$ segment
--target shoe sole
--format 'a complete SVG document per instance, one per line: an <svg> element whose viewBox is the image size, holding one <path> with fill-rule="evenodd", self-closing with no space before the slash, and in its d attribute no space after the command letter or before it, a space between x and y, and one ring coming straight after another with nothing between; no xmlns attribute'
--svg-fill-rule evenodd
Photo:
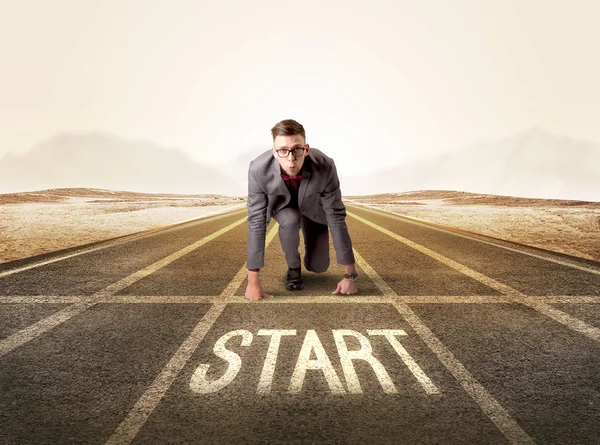
<svg viewBox="0 0 600 445"><path fill-rule="evenodd" d="M286 289L290 291L299 290L303 289L304 285L303 283L299 285L297 284L290 285L286 284Z"/></svg>

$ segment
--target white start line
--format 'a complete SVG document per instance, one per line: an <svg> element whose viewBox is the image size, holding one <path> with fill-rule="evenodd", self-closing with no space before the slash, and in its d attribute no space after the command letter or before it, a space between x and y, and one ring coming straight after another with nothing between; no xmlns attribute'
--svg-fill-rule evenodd
<svg viewBox="0 0 600 445"><path fill-rule="evenodd" d="M348 393L355 394L363 393L352 361L362 360L371 366L385 394L394 394L398 391L383 365L373 354L371 343L367 337L359 332L347 329L332 330L332 331L347 387L346 391L315 330L307 330L287 391L291 394L300 393L308 370L320 370L327 383L332 394L339 395ZM200 364L192 375L189 386L194 393L204 394L218 392L234 381L242 367L242 360L240 356L226 347L227 342L235 337L241 337L241 346L248 347L253 343L253 333L247 330L235 330L226 333L217 340L213 348L214 355L228 362L228 367L225 373L215 380L209 380L206 375L211 364ZM440 391L401 344L397 337L407 335L404 330L394 329L366 330L369 336L384 336L427 394L440 394ZM270 342L256 391L259 394L270 394L280 346L283 336L296 336L296 330L261 330L256 333L260 336L271 336ZM353 337L360 343L360 350L349 350L344 337ZM313 353L316 359L310 358Z"/></svg>

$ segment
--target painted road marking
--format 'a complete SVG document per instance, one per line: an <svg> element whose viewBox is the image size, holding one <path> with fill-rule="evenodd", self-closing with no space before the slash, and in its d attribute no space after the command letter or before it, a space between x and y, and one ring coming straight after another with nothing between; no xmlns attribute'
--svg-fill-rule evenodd
<svg viewBox="0 0 600 445"><path fill-rule="evenodd" d="M99 303L102 299L112 295L174 261L243 223L247 221L245 217L186 247L114 283L92 295L91 301L74 304L57 312L18 332L0 341L0 357L20 346L30 341L78 314Z"/></svg>
<svg viewBox="0 0 600 445"><path fill-rule="evenodd" d="M362 360L370 365L385 394L394 394L398 392L393 382L382 363L374 356L371 344L366 336L354 330L346 329L336 329L332 331L349 394L363 394L353 361ZM315 330L307 330L288 388L288 393L294 394L301 393L307 370L318 370L322 372L332 394L339 395L347 393L332 363ZM241 329L227 332L218 339L213 348L213 354L228 362L228 368L222 376L214 380L206 379L210 364L200 364L193 373L189 385L193 392L201 394L213 393L221 390L234 381L242 367L242 359L238 354L226 348L226 343L234 337L242 337L241 346L250 347L254 337L250 331ZM272 336L257 387L256 394L270 394L282 336L296 336L296 330L259 330L258 335ZM411 372L422 386L428 395L441 393L395 337L407 335L405 331L396 329L367 330L371 336L383 336L387 339ZM360 350L349 350L345 340L347 336L354 337L360 344ZM316 359L309 359L314 352Z"/></svg>
<svg viewBox="0 0 600 445"><path fill-rule="evenodd" d="M373 370L385 394L396 394L397 390L385 368L379 360L373 356L371 344L365 336L358 332L353 330L346 329L344 330L333 330L334 337L348 389L348 393L357 394L363 393L356 371L353 364L353 360L362 360L369 364ZM360 345L360 350L349 351L343 336L351 336L357 339Z"/></svg>
<svg viewBox="0 0 600 445"><path fill-rule="evenodd" d="M232 297L242 283L247 273L245 263L219 297L223 301L213 305L181 346L117 428L106 444L129 444L135 437L150 415L154 410L177 376L227 305L226 299ZM279 230L276 222L274 226L268 233L265 242L265 250Z"/></svg>
<svg viewBox="0 0 600 445"><path fill-rule="evenodd" d="M143 296L137 295L113 295L101 299L96 303L111 304L189 304L226 302L230 304L246 304L251 302L234 295L225 299L219 295L208 296L156 295ZM390 304L395 298L382 295L326 295L280 296L274 295L274 299L261 300L261 304L305 304L338 303L345 304L349 303L364 304ZM461 296L442 296L434 295L426 296L420 295L412 296L403 295L398 297L401 301L410 304L509 304L504 296L467 295ZM88 296L0 296L0 304L34 304L61 303L68 304L95 301L94 297ZM533 303L539 302L550 304L595 304L600 303L600 296L595 296L549 295L551 296L523 296Z"/></svg>
<svg viewBox="0 0 600 445"><path fill-rule="evenodd" d="M490 405L484 410L501 430L513 443L530 441L531 438L524 433L516 423L503 409L468 372L422 322L405 304L405 299L396 295L392 290L392 295L387 296L399 311L407 320L413 328L436 354L447 368L452 365L455 369L455 373L451 371L455 377L480 406ZM372 272L370 276L377 276L360 256L361 263L358 263L369 276L368 268ZM340 302L348 303L350 297L340 297ZM217 307L213 312L217 317L222 310ZM147 415L131 437L133 438L147 417ZM330 302L336 298L332 296L323 296ZM205 315L205 318L205 325L211 322ZM237 274L241 276L245 276L245 270ZM104 298L111 298L113 295L104 295ZM315 303L308 298L306 302ZM274 300L268 300L265 302L269 303ZM357 297L357 299L362 299L362 297ZM229 297L233 297L232 293ZM156 402L160 399L160 395ZM148 412L152 412L153 408Z"/></svg>
<svg viewBox="0 0 600 445"><path fill-rule="evenodd" d="M345 390L317 335L315 330L307 330L305 338L288 387L288 393L297 394L301 392L307 370L321 370L333 395L339 395L345 394ZM315 359L309 359L313 351L316 357Z"/></svg>
<svg viewBox="0 0 600 445"><path fill-rule="evenodd" d="M271 339L268 350L260 377L257 389L257 394L267 394L271 392L272 382L274 377L275 367L282 335L283 336L291 336L296 335L296 330L268 330L260 329L257 335L266 336L271 336Z"/></svg>
<svg viewBox="0 0 600 445"><path fill-rule="evenodd" d="M417 379L427 394L438 394L441 392L426 375L406 350L396 338L397 335L408 335L402 330L391 330L385 329L383 330L367 330L368 334L373 336L378 335L385 336L394 349L398 354L406 365Z"/></svg>
<svg viewBox="0 0 600 445"><path fill-rule="evenodd" d="M242 210L237 210L231 211L234 207L248 206L244 203L225 210L204 215L198 218L193 218L165 226L147 230L140 233L125 235L114 240L109 240L105 241L107 244L95 247L84 248L80 251L74 253L58 256L58 257L9 270L8 271L0 272L0 278L10 275L28 270L77 256L100 250L134 240L142 238L160 231L192 221L199 220L212 216L229 213L234 213Z"/></svg>
<svg viewBox="0 0 600 445"><path fill-rule="evenodd" d="M242 336L241 346L250 346L252 342L253 337L252 333L246 330L236 330L227 333L218 339L213 349L215 355L227 361L228 367L224 375L215 380L208 380L206 377L210 364L202 364L197 367L191 378L190 385L190 389L194 392L204 394L216 392L222 389L231 383L235 378L241 369L242 361L238 354L225 348L225 345L230 338L238 336Z"/></svg>
<svg viewBox="0 0 600 445"><path fill-rule="evenodd" d="M456 270L485 285L498 291L507 296L509 300L523 304L549 317L571 329L582 334L595 341L600 342L600 329L592 326L564 312L554 308L545 303L539 302L533 302L530 298L513 288L465 266L432 250L418 244L393 232L352 213L348 212L348 214L362 222L385 234L422 253Z"/></svg>
<svg viewBox="0 0 600 445"><path fill-rule="evenodd" d="M382 209L370 205L359 203L355 201L348 201L358 206L369 207L363 209L369 212L377 214L378 213L370 209L374 209L384 213L398 220L408 220L418 225L426 227L433 230L439 231L482 243L514 252L533 257L558 264L594 274L600 275L600 271L598 270L574 264L556 259L509 247L501 244L488 241L464 234L455 232L451 230L442 227L438 227L429 221L413 217L402 215Z"/></svg>
<svg viewBox="0 0 600 445"><path fill-rule="evenodd" d="M213 305L196 326L190 335L184 342L152 383L105 444L129 444L155 408L187 361L214 323L225 307L226 303L218 303Z"/></svg>
<svg viewBox="0 0 600 445"><path fill-rule="evenodd" d="M392 304L410 325L413 329L457 380L465 390L508 440L513 444L535 443L531 437L521 428L504 407L499 404L493 397L468 371L451 352L433 333L409 307L362 257L354 248L355 261L366 274L379 288L383 294L392 298Z"/></svg>

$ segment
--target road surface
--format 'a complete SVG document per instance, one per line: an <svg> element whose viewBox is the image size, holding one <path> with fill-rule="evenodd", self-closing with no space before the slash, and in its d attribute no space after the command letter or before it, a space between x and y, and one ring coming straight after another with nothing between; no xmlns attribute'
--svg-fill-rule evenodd
<svg viewBox="0 0 600 445"><path fill-rule="evenodd" d="M247 232L246 209L194 221L140 236L2 267L0 273L0 444L286 443L600 444L600 264L477 238L348 203L348 225L358 266L359 294L331 295L343 273L331 244L331 266L325 274L303 273L305 289L293 293L284 289L286 266L273 220L267 231L266 266L260 274L264 288L276 297L253 304L243 298L246 282L245 260Z"/></svg>

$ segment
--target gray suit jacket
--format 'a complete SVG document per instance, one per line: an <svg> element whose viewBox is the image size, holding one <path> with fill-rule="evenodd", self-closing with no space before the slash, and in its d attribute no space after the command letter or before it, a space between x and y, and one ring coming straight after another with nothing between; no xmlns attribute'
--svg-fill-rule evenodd
<svg viewBox="0 0 600 445"><path fill-rule="evenodd" d="M301 213L316 222L328 225L332 237L338 264L351 264L355 262L351 241L345 221L346 210L342 201L338 177L334 161L319 150L311 148L305 160L298 195L298 206ZM291 195L281 176L280 164L274 157L272 151L268 150L250 162L248 176L248 224L247 269L262 268L264 265L264 257L266 230L272 216L290 203Z"/></svg>

